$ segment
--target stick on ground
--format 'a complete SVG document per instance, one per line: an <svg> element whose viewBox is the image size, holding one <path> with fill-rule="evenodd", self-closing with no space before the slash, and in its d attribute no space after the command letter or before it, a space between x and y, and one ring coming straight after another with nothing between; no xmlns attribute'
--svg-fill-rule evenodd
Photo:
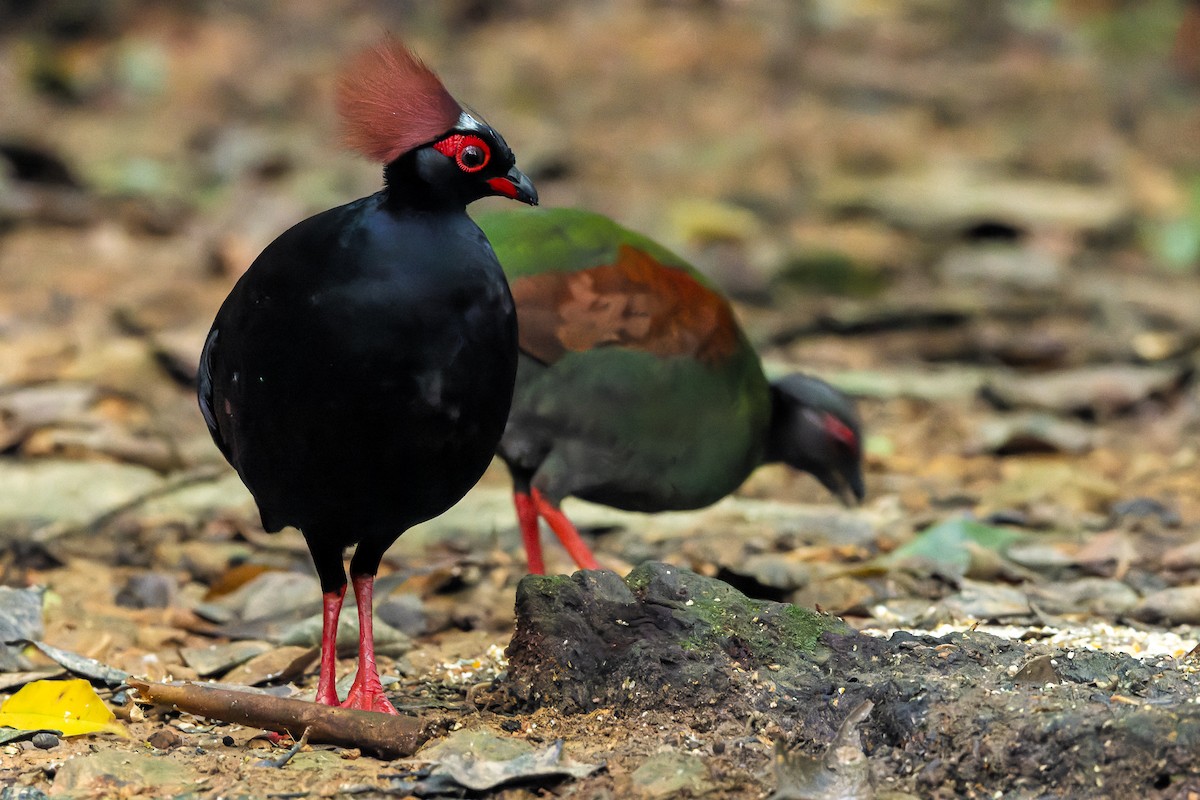
<svg viewBox="0 0 1200 800"><path fill-rule="evenodd" d="M391 759L409 756L429 738L425 723L416 718L327 706L311 702L209 687L187 682L164 684L131 679L127 684L137 690L140 699L158 705L170 705L179 710L217 720L287 733L295 738L301 736L307 727L309 741L357 748L383 759Z"/></svg>

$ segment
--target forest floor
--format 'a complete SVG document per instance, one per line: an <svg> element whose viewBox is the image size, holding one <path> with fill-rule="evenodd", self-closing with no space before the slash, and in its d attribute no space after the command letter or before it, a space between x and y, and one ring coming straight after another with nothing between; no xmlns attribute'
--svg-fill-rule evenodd
<svg viewBox="0 0 1200 800"><path fill-rule="evenodd" d="M1196 77L1169 60L1178 15L1169 2L1115 12L1101 3L888 3L515 3L503 13L462 1L407 16L378 4L301 1L213 11L137 3L0 5L0 452L0 628L9 640L46 642L67 656L19 643L0 651L0 689L70 673L88 676L131 732L0 743L0 797L564 796L569 797L1200 797L1200 715L1193 655L1200 627L1200 112ZM429 722L430 743L410 760L383 761L355 748L315 743L273 766L288 746L254 729L133 703L121 678L216 681L304 698L314 693L319 590L300 533L263 534L252 500L211 444L193 398L196 357L219 301L265 243L303 216L376 190L377 169L337 150L331 92L339 60L386 28L403 32L453 89L505 134L548 206L581 205L610 214L691 257L737 300L740 317L772 373L803 368L857 396L866 429L867 502L841 509L810 477L765 466L732 497L699 512L645 516L567 501L602 564L620 576L527 579L504 471L496 465L458 507L405 535L386 556L377 597L382 670L396 706ZM811 639L781 603L819 612ZM617 661L593 660L597 641L628 641ZM593 631L594 640L557 644L564 629ZM564 552L548 547L549 569L570 572ZM714 623L713 601L739 609Z"/></svg>

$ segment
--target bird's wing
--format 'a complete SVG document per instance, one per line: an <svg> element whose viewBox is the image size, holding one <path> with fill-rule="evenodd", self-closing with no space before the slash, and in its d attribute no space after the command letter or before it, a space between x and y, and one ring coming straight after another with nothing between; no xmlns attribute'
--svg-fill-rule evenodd
<svg viewBox="0 0 1200 800"><path fill-rule="evenodd" d="M214 408L214 388L212 374L212 357L218 336L218 330L214 327L209 333L202 351L197 374L197 395L201 412L212 437L220 450L229 458L230 452L228 447L221 434Z"/></svg>
<svg viewBox="0 0 1200 800"><path fill-rule="evenodd" d="M539 207L492 211L480 216L478 222L492 246L507 276L512 280L547 272L572 272L614 262L622 245L629 245L651 256L660 263L683 268L703 284L705 280L681 258L647 237L623 227L607 217L583 209Z"/></svg>
<svg viewBox="0 0 1200 800"><path fill-rule="evenodd" d="M719 294L698 282L683 269L664 265L646 252L629 245L619 246L615 262L571 272L552 271L516 278L511 287L518 311L520 347L525 353L548 365L560 360L567 353L615 346L645 351L661 357L690 356L706 363L720 363L741 347L741 338L729 304Z"/></svg>

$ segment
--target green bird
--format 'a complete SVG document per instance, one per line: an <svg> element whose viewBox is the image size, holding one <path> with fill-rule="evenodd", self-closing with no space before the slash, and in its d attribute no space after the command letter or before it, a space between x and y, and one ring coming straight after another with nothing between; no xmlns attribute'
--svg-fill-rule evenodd
<svg viewBox="0 0 1200 800"><path fill-rule="evenodd" d="M580 569L598 568L594 556L559 506L571 496L625 510L651 512L704 508L735 490L760 464L780 462L809 473L848 505L863 500L860 420L851 400L823 381L798 372L769 383L727 300L684 260L657 243L601 215L577 209L532 209L484 215L479 221L510 282L518 317L518 370L512 408L498 451L513 477L515 505L531 573L544 573L538 517L545 519Z"/></svg>

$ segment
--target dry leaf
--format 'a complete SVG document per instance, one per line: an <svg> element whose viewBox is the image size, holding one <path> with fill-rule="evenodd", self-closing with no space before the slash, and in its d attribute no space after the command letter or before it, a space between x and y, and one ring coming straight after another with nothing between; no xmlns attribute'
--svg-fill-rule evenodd
<svg viewBox="0 0 1200 800"><path fill-rule="evenodd" d="M106 731L127 738L131 735L86 680L74 679L63 681L41 680L28 684L8 699L0 708L0 725L25 730L57 730L65 737Z"/></svg>

